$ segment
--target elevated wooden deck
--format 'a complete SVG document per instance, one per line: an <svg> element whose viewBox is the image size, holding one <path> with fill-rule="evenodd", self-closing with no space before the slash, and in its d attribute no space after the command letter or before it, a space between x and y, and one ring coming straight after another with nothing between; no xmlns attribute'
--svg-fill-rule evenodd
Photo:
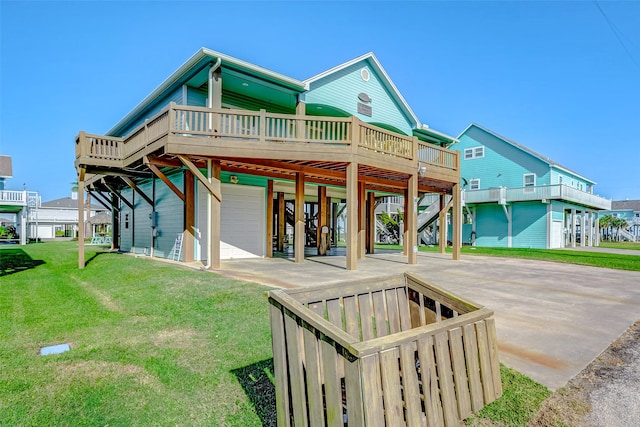
<svg viewBox="0 0 640 427"><path fill-rule="evenodd" d="M95 135L80 132L76 140L76 168L85 170L89 174L135 174L147 169L145 165L151 157L156 164L172 165L177 156L188 156L197 166L199 161L213 159L220 161L222 170L295 180L295 173L304 171L307 181L328 184L345 185L347 164L357 163L360 180L366 182L369 188L401 193L408 179L420 169L418 184L419 191L450 192L453 185L459 182L459 153L408 136L396 133L362 122L355 117L341 118L267 113L265 110L255 111L209 108L179 105L172 103L123 138Z"/></svg>

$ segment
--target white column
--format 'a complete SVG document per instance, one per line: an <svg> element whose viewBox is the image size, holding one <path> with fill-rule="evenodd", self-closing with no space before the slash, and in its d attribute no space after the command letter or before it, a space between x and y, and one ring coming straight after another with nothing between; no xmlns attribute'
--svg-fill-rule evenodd
<svg viewBox="0 0 640 427"><path fill-rule="evenodd" d="M570 233L571 239L571 247L574 248L576 247L576 210L572 208L571 213L571 222Z"/></svg>
<svg viewBox="0 0 640 427"><path fill-rule="evenodd" d="M583 247L585 246L586 228L586 219L587 211L582 211L580 219L581 223L580 232L581 237L580 246Z"/></svg>

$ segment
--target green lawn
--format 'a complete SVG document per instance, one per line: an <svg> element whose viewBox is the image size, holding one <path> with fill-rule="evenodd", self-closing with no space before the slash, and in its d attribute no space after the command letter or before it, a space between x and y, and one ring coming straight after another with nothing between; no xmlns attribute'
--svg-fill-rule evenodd
<svg viewBox="0 0 640 427"><path fill-rule="evenodd" d="M599 246L605 248L623 249L632 250L640 250L640 242L617 242L601 241Z"/></svg>
<svg viewBox="0 0 640 427"><path fill-rule="evenodd" d="M0 246L0 426L87 425L96 426L202 425L225 426L275 425L275 397L271 379L273 368L266 287L229 279L213 273L197 271L149 259L104 252L93 246L87 246L87 268L77 270L77 248L74 242L34 244L22 247L15 245ZM502 367L504 395L471 421L486 426L493 420L506 425L525 425L549 391L516 372ZM69 342L71 351L57 355L39 356L40 347Z"/></svg>
<svg viewBox="0 0 640 427"><path fill-rule="evenodd" d="M537 249L515 248L495 248L463 246L460 252L465 255L476 255L506 257L549 261L590 266L625 270L636 271L640 271L640 256L636 255L614 254L601 252L560 249ZM418 248L422 252L438 252L439 246L422 246ZM445 250L450 254L451 248L449 247Z"/></svg>

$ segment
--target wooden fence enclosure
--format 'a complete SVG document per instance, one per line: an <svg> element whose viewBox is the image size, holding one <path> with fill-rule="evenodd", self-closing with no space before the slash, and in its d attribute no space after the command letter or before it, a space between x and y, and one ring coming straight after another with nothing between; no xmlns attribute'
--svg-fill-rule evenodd
<svg viewBox="0 0 640 427"><path fill-rule="evenodd" d="M364 282L290 290L274 290L269 292L274 360L278 426L453 426L502 395L495 327L492 311L457 297L415 276L406 274L374 283Z"/></svg>

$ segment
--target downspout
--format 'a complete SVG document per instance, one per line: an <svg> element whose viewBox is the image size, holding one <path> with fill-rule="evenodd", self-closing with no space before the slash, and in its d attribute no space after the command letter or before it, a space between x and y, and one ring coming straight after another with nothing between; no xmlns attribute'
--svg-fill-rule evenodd
<svg viewBox="0 0 640 427"><path fill-rule="evenodd" d="M207 195L207 246L208 250L207 263L204 268L208 270L211 268L211 245L212 235L211 231L212 211L212 195L208 190ZM213 104L213 73L221 66L221 59L219 56L216 63L210 67L208 74L208 98L207 103L208 108L212 108ZM212 182L212 164L211 159L207 159L207 177L210 183ZM209 128L212 129L212 116L210 113L209 118Z"/></svg>

